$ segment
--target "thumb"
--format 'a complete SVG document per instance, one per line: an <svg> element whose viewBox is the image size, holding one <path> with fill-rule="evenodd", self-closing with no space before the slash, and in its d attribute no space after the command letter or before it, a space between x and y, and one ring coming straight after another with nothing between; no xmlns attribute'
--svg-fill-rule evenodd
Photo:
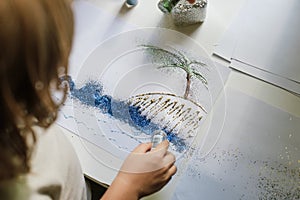
<svg viewBox="0 0 300 200"><path fill-rule="evenodd" d="M140 144L131 152L136 153L145 153L151 150L152 144L150 143L142 143Z"/></svg>
<svg viewBox="0 0 300 200"><path fill-rule="evenodd" d="M162 149L167 150L169 146L169 141L167 140L165 140L163 141L156 146L152 151L153 151L164 150Z"/></svg>

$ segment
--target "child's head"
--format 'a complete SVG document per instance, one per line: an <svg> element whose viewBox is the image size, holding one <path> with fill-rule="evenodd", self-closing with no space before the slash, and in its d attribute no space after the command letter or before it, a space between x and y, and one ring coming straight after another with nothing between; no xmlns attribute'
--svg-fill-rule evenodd
<svg viewBox="0 0 300 200"><path fill-rule="evenodd" d="M31 126L35 124L46 127L52 124L56 117L57 111L59 104L52 99L50 93L50 83L52 88L60 90L65 94L65 89L59 88L59 75L67 72L68 58L71 47L73 32L73 18L70 0L1 0L0 5L0 113L0 181L15 177L19 174L28 172L29 166L30 146L29 148L25 139L29 136L34 136Z"/></svg>

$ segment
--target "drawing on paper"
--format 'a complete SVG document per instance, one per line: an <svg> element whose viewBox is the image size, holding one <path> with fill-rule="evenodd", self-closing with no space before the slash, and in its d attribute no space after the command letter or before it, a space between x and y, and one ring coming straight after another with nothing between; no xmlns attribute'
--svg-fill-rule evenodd
<svg viewBox="0 0 300 200"><path fill-rule="evenodd" d="M86 106L98 109L103 114L128 125L140 131L145 135L149 135L154 131L159 129L165 131L174 151L181 153L186 150L196 134L199 127L200 122L207 112L200 104L190 98L191 82L196 81L201 83L206 86L208 84L206 79L199 70L199 68L207 69L208 66L203 62L196 60L190 60L183 52L171 47L163 48L153 45L144 44L137 47L141 50L152 63L153 69L169 69L180 71L180 73L185 73L186 82L181 82L185 85L184 94L178 94L154 91L136 94L126 99L119 99L105 93L103 89L104 83L97 81L89 81L79 88L76 87L74 82L70 76L61 78L69 83L71 97Z"/></svg>
<svg viewBox="0 0 300 200"><path fill-rule="evenodd" d="M208 85L206 78L199 72L197 68L206 66L206 64L200 61L195 60L191 60L180 51L176 49L169 46L170 50L164 49L157 46L151 45L139 45L144 48L143 49L147 51L149 56L151 56L151 60L158 65L159 65L158 68L178 68L182 70L186 73L186 85L185 92L183 96L184 99L188 99L189 94L191 86L191 82L193 78L195 78L201 81L204 85Z"/></svg>

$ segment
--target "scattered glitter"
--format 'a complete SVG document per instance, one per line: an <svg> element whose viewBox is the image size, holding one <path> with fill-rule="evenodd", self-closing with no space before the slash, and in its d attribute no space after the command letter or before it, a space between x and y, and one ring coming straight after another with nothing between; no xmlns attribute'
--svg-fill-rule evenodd
<svg viewBox="0 0 300 200"><path fill-rule="evenodd" d="M281 154L280 157L281 159L285 159L284 158Z"/></svg>
<svg viewBox="0 0 300 200"><path fill-rule="evenodd" d="M272 199L300 199L300 189L298 186L300 179L300 170L290 168L280 163L276 162L262 162L266 169L259 174L258 178L257 187L259 191L258 195L259 199L265 200Z"/></svg>
<svg viewBox="0 0 300 200"><path fill-rule="evenodd" d="M289 161L284 164L277 161L263 160L249 160L248 168L252 171L253 175L249 177L249 176L243 174L239 174L240 180L246 180L240 185L231 185L232 190L238 189L245 194L246 190L248 195L244 194L239 199L254 199L252 198L263 200L275 199L273 200L281 199L292 200L300 198L300 169L298 166L294 169L293 161ZM230 163L230 168L226 168L223 172L224 177L220 172L210 171L210 176L211 176L221 181L227 182L226 174L230 174L235 173L240 170L235 170L240 162L245 159L242 153L238 150L231 149L227 150L217 149L217 151L213 152L210 156L205 159L210 162L214 162L219 165L228 167ZM194 172L190 175L195 177L199 173L203 174L201 171L201 165L205 165L205 163L197 164L193 161L194 166L193 170ZM296 159L296 163L300 164L300 160ZM280 153L280 158L283 159L284 158ZM226 190L231 190L229 186ZM288 154L285 158L289 158ZM248 191L253 190L253 193ZM251 193L252 196L247 196Z"/></svg>

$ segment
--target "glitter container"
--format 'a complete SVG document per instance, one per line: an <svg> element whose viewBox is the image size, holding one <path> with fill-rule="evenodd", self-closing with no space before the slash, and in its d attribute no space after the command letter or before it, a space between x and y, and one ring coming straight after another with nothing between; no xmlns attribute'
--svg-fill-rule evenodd
<svg viewBox="0 0 300 200"><path fill-rule="evenodd" d="M158 3L158 8L164 13L170 13L173 8L179 1L180 0L160 0Z"/></svg>
<svg viewBox="0 0 300 200"><path fill-rule="evenodd" d="M126 0L125 3L125 5L129 8L131 8L137 5L138 4L138 0Z"/></svg>
<svg viewBox="0 0 300 200"><path fill-rule="evenodd" d="M158 144L159 144L163 141L167 139L167 135L164 131L160 130L157 130L153 132L151 140L152 144L152 149L156 148Z"/></svg>
<svg viewBox="0 0 300 200"><path fill-rule="evenodd" d="M197 0L193 3L192 4L190 3L186 0L181 0L172 8L171 13L171 15L175 25L180 25L178 26L187 25L198 23L200 23L204 21L206 16L207 4L208 4L207 0Z"/></svg>

